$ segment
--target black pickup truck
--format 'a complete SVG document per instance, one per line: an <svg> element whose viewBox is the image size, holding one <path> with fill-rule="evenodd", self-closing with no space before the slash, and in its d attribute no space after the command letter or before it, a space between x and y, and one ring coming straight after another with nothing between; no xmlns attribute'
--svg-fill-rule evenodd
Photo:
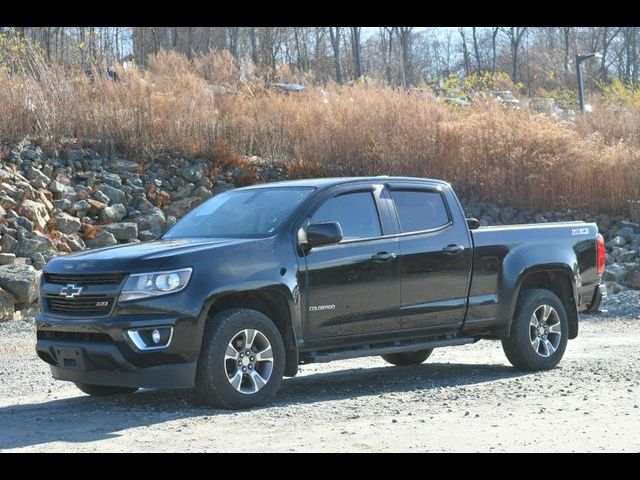
<svg viewBox="0 0 640 480"><path fill-rule="evenodd" d="M86 251L53 259L46 266L41 281L41 310L37 317L37 354L50 365L54 378L71 381L89 395L125 394L141 388L195 388L199 395L210 404L230 408L250 407L264 402L276 393L284 376L295 376L299 365L377 354L393 365L420 364L435 348L473 343L481 339L499 339L510 362L518 369L539 370L554 368L563 356L568 340L578 336L578 312L597 309L605 292L600 282L604 267L604 244L595 224L579 222L480 227L475 219L467 218L450 184L438 180L390 177L301 180L252 186L223 193L196 207L156 240Z"/></svg>

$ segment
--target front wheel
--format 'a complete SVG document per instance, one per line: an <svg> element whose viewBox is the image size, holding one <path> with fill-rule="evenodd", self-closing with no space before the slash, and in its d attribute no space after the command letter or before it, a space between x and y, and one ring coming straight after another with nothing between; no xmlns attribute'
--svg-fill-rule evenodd
<svg viewBox="0 0 640 480"><path fill-rule="evenodd" d="M122 387L110 386L76 383L76 387L85 393L91 396L102 397L117 395L121 395L134 393L139 389L134 387Z"/></svg>
<svg viewBox="0 0 640 480"><path fill-rule="evenodd" d="M265 402L275 395L281 384L284 372L285 360L285 351L283 339L275 324L267 317L258 311L247 309L232 309L221 312L210 318L205 334L198 366L196 388L201 401L221 408L246 408L256 406Z"/></svg>
<svg viewBox="0 0 640 480"><path fill-rule="evenodd" d="M544 289L532 289L523 291L511 328L510 337L502 341L503 349L508 359L513 366L522 370L547 370L555 367L562 358L566 348L568 337L568 319L565 307L559 298L551 291Z"/></svg>

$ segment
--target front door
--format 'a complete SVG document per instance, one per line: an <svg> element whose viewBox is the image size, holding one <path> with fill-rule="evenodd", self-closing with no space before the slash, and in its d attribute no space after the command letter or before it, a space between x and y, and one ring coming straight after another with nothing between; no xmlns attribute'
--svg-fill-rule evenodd
<svg viewBox="0 0 640 480"><path fill-rule="evenodd" d="M401 329L398 251L398 238L384 238L385 221L381 222L380 208L387 209L378 197L380 190L370 187L365 190L342 192L325 200L311 216L308 223L339 222L343 232L343 240L337 244L312 248L306 255L306 275L305 338L314 339L338 336L362 335ZM388 211L382 210L382 219L388 218Z"/></svg>

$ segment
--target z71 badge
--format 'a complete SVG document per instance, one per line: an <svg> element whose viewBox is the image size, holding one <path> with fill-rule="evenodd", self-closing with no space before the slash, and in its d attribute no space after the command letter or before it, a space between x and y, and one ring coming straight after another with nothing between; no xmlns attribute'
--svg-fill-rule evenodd
<svg viewBox="0 0 640 480"><path fill-rule="evenodd" d="M571 236L584 235L590 234L589 233L589 228L585 228L587 227L583 228L572 228L571 231Z"/></svg>

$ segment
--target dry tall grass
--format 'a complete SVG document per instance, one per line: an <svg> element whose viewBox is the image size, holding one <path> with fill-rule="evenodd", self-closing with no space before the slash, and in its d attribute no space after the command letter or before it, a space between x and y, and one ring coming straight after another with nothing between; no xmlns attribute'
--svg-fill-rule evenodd
<svg viewBox="0 0 640 480"><path fill-rule="evenodd" d="M15 142L27 135L51 139L74 137L109 150L123 152L143 162L164 151L176 151L186 157L201 156L215 159L232 154L253 155L288 163L293 176L324 175L395 174L437 177L451 181L459 192L538 211L561 208L628 213L630 200L640 199L640 113L634 111L620 112L603 107L573 126L521 111L506 110L494 102L463 108L446 106L421 94L372 86L315 87L294 95L268 90L246 65L241 68L226 55L212 54L191 61L172 53L158 54L147 71L120 71L118 83L99 77L92 82L82 74L35 62L21 73L0 76L0 141Z"/></svg>

